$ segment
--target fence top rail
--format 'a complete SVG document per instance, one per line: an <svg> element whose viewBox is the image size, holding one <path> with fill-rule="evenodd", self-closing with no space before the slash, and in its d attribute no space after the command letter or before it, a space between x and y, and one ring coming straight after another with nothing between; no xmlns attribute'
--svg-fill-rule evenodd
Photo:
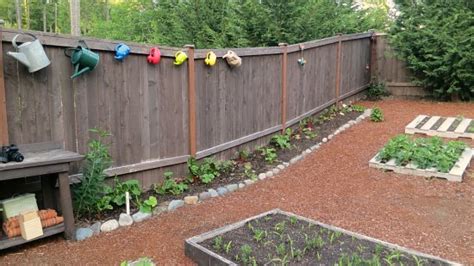
<svg viewBox="0 0 474 266"><path fill-rule="evenodd" d="M79 40L84 40L90 49L102 51L114 51L115 46L119 43L124 42L131 48L131 54L139 54L148 55L151 47L159 47L163 57L174 57L176 52L185 48L146 44L141 44L127 41L127 42L116 40L108 40L82 36L76 36L36 31L25 31L12 29L0 28L2 32L2 41L10 43L15 35L21 33L32 33L41 41L43 45L61 47L73 47L77 46ZM208 51L212 50L218 57L222 57L229 50L233 50L240 56L250 56L267 55L282 54L282 49L279 47L252 47L250 48L229 48L207 49L196 49L195 54L195 59L204 59ZM305 50L332 44L339 42L351 41L360 39L369 38L375 33L366 31L365 33L359 33L335 36L317 40L310 41L299 44L288 45L288 53L291 53L300 51L300 45L303 45ZM18 41L22 41L21 37Z"/></svg>

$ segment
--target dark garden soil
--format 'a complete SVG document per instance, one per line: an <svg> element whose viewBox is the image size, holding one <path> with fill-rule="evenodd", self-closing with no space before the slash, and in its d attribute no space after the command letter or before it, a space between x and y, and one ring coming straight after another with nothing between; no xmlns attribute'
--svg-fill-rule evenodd
<svg viewBox="0 0 474 266"><path fill-rule="evenodd" d="M446 119L447 118L439 118L441 119L437 119L439 120L433 125L431 129L433 130L437 130L442 124Z"/></svg>
<svg viewBox="0 0 474 266"><path fill-rule="evenodd" d="M246 174L244 165L250 163L252 168L253 178L258 174L272 169L277 165L283 162L287 162L292 158L299 154L303 151L320 142L324 138L331 134L338 128L347 122L360 116L361 112L351 111L346 113L340 112L333 112L332 115L326 115L326 119L317 120L318 116L313 116L310 120L319 121L306 125L317 135L312 138L307 137L302 131L302 127L296 126L292 127L293 132L290 142L292 147L288 149L280 149L275 147L278 157L274 162L270 163L266 162L264 156L257 150L249 153L248 158L235 158L232 168L215 178L211 183L207 184L202 183L197 180L189 185L187 190L179 195L166 194L164 195L157 194L154 190L149 190L141 195L141 201L145 200L150 196L155 196L159 203L165 203L175 199L183 199L183 197L191 195L196 195L209 189L242 182L247 179L252 178L248 173ZM113 210L108 210L93 216L88 216L80 217L76 223L80 225L90 224L96 221L102 221L113 218L118 218L120 214L125 212L125 208L115 206ZM132 200L131 205L131 213L137 212L140 208ZM182 177L177 179L182 181L186 178Z"/></svg>
<svg viewBox="0 0 474 266"><path fill-rule="evenodd" d="M420 123L419 122L415 128L419 129L431 118L429 116L425 117Z"/></svg>
<svg viewBox="0 0 474 266"><path fill-rule="evenodd" d="M389 139L404 132L405 126L420 114L455 117L459 115L474 117L474 103L450 103L426 101L385 100L378 102L362 102L366 107L381 107L385 118L385 122L373 123L367 119L343 132L314 152L279 173L275 178L267 179L224 196L207 200L195 206L185 206L175 211L163 213L146 221L108 233L104 233L80 242L66 241L60 235L32 242L25 245L0 252L0 265L116 265L125 260L134 260L147 255L159 265L195 265L184 253L184 243L186 239L258 214L277 208L391 243L469 265L474 265L474 166L472 162L461 183L435 179L428 180L418 177L382 171L368 167L368 162ZM473 147L474 141L461 139Z"/></svg>
<svg viewBox="0 0 474 266"><path fill-rule="evenodd" d="M448 129L447 131L455 131L455 130L458 126L461 123L462 119L457 119L459 118L455 119L451 125Z"/></svg>
<svg viewBox="0 0 474 266"><path fill-rule="evenodd" d="M335 231L292 217L281 214L272 214L253 220L238 228L200 243L204 247L236 263L243 265L251 265L255 261L257 265L338 265L338 261L345 265L418 265L417 261L423 265L449 265L446 263L427 258L417 257L367 240L359 239L350 235Z"/></svg>

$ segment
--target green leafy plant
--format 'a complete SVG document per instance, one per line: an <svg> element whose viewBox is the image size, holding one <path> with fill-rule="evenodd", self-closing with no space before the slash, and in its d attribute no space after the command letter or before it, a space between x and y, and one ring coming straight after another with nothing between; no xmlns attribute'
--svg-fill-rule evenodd
<svg viewBox="0 0 474 266"><path fill-rule="evenodd" d="M385 83L381 82L376 82L374 81L370 83L366 94L368 99L372 101L380 100L382 97L387 96L389 95L388 90L387 92Z"/></svg>
<svg viewBox="0 0 474 266"><path fill-rule="evenodd" d="M252 163L248 162L244 164L244 175L249 178L256 181L257 177L255 170L252 169Z"/></svg>
<svg viewBox="0 0 474 266"><path fill-rule="evenodd" d="M207 184L212 182L215 178L219 176L223 173L231 169L233 165L233 161L218 161L213 158L206 158L199 164L195 158L191 157L188 161L188 168L191 178L198 178L202 183Z"/></svg>
<svg viewBox="0 0 474 266"><path fill-rule="evenodd" d="M271 138L270 144L280 149L287 149L291 148L291 144L290 142L292 133L292 129L291 128L287 128L285 131L285 134L281 134L275 135Z"/></svg>
<svg viewBox="0 0 474 266"><path fill-rule="evenodd" d="M101 199L97 203L97 208L101 210L112 210L114 205L120 207L125 205L126 199L125 193L128 192L131 198L132 203L134 203L137 207L142 205L140 198L142 191L138 180L132 179L122 182L121 183L117 177L115 177L114 182L114 187L104 186L104 194Z"/></svg>
<svg viewBox="0 0 474 266"><path fill-rule="evenodd" d="M179 183L174 179L173 178L173 172L165 172L164 174L165 180L159 185L154 184L154 189L157 194L164 195L166 194L179 195L181 194L188 189L188 185L184 182L179 182Z"/></svg>
<svg viewBox="0 0 474 266"><path fill-rule="evenodd" d="M80 183L73 186L74 204L74 209L76 216L83 215L91 215L95 213L112 207L106 203L98 204L102 199L106 187L104 183L107 176L104 172L112 163L112 161L107 144L103 143L104 139L111 135L106 131L96 128L94 129L90 129L89 131L98 135L98 138L90 140L88 144L88 151L85 157L85 164L82 171L83 175Z"/></svg>
<svg viewBox="0 0 474 266"><path fill-rule="evenodd" d="M239 160L243 162L247 161L249 159L250 155L250 151L248 149L244 149L244 150L239 151L237 155L238 159Z"/></svg>
<svg viewBox="0 0 474 266"><path fill-rule="evenodd" d="M156 206L157 206L158 202L157 203L157 198L153 196L149 196L149 198L148 199L143 201L140 206L140 211L144 213L151 213Z"/></svg>
<svg viewBox="0 0 474 266"><path fill-rule="evenodd" d="M308 127L307 128L303 128L302 131L306 138L309 139L315 139L313 138L317 137L317 133L315 133L313 129Z"/></svg>
<svg viewBox="0 0 474 266"><path fill-rule="evenodd" d="M371 121L376 122L380 122L384 121L384 116L382 110L379 108L374 108L370 116Z"/></svg>
<svg viewBox="0 0 474 266"><path fill-rule="evenodd" d="M245 264L250 263L251 259L252 252L253 252L251 247L247 244L246 244L242 246L241 245L240 251L238 255L236 255L236 260L240 260Z"/></svg>
<svg viewBox="0 0 474 266"><path fill-rule="evenodd" d="M274 226L275 233L276 231L278 234L282 234L284 232L286 225L286 221L283 221L278 223Z"/></svg>
<svg viewBox="0 0 474 266"><path fill-rule="evenodd" d="M264 156L266 162L270 163L270 164L274 162L277 158L276 150L273 148L267 147L263 147L259 149L259 150L262 156Z"/></svg>
<svg viewBox="0 0 474 266"><path fill-rule="evenodd" d="M261 242L267 235L267 232L264 230L260 229L257 229L253 230L253 239L256 240L257 243Z"/></svg>
<svg viewBox="0 0 474 266"><path fill-rule="evenodd" d="M137 266L151 266L155 265L151 259L147 257L142 257L144 258L141 258L136 261L132 262L126 261L122 261L120 264L120 266L132 266L130 265Z"/></svg>
<svg viewBox="0 0 474 266"><path fill-rule="evenodd" d="M350 107L354 110L352 111L360 112L364 112L366 108L364 106L358 105L353 105Z"/></svg>
<svg viewBox="0 0 474 266"><path fill-rule="evenodd" d="M442 172L449 172L456 162L466 147L465 143L458 141L449 141L448 143L444 143L439 137L425 138L420 138L413 140L406 135L399 135L388 141L388 142L380 151L377 158L383 162L386 162L394 158L397 165L405 165L410 162L414 163L417 167L424 169L433 167Z"/></svg>
<svg viewBox="0 0 474 266"><path fill-rule="evenodd" d="M220 251L223 246L223 240L222 236L218 236L213 239L213 247L215 250Z"/></svg>
<svg viewBox="0 0 474 266"><path fill-rule="evenodd" d="M287 253L286 247L285 243L279 243L276 247L276 253L280 256L285 256Z"/></svg>
<svg viewBox="0 0 474 266"><path fill-rule="evenodd" d="M295 225L296 224L298 220L297 221L297 217L293 216L292 216L289 218L290 222L291 225Z"/></svg>

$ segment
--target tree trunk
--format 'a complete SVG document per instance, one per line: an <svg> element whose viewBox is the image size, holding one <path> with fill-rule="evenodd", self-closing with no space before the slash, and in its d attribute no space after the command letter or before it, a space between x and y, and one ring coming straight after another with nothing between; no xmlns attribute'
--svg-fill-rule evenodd
<svg viewBox="0 0 474 266"><path fill-rule="evenodd" d="M17 23L17 28L20 29L22 28L22 20L21 7L20 0L15 0L16 15Z"/></svg>
<svg viewBox="0 0 474 266"><path fill-rule="evenodd" d="M47 4L44 4L43 7L43 31L46 32L47 32L47 17L46 10L47 12L46 5Z"/></svg>
<svg viewBox="0 0 474 266"><path fill-rule="evenodd" d="M71 35L76 36L80 36L81 32L80 31L80 0L71 0L70 3L70 8L71 28Z"/></svg>

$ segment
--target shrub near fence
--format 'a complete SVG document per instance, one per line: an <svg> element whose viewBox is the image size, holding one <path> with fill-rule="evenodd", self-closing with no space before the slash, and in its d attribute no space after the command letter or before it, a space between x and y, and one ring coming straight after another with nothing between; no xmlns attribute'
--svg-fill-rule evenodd
<svg viewBox="0 0 474 266"><path fill-rule="evenodd" d="M129 175L142 180L143 187L158 182L161 177L154 172L161 167L185 163L191 154L199 158L218 153L276 132L339 101L361 92L370 81L371 33L364 33L340 36L304 43L304 50L300 50L300 44L277 47L232 49L243 58L242 67L230 68L221 58L215 67L206 67L203 61L208 50L160 47L163 58L158 65L147 64L146 57L151 46L131 44L132 52L122 63L113 59L113 49L118 42L84 38L90 48L99 53L100 63L94 71L71 80L70 76L73 70L68 57L64 56L63 49L76 46L79 38L68 36L33 32L41 40L52 63L49 67L31 74L25 68L5 52L14 50L10 41L18 32L14 30L2 30L3 73L6 104L0 108L6 108L8 131L3 131L0 141L21 144L53 141L62 143L66 149L84 154L87 150L88 129L98 127L112 133L111 152L115 164L107 171L109 175ZM179 50L187 51L190 56L188 62L180 66L173 65L173 54ZM218 48L215 52L219 58L228 51ZM307 62L304 66L298 65L297 60L303 56Z"/></svg>

